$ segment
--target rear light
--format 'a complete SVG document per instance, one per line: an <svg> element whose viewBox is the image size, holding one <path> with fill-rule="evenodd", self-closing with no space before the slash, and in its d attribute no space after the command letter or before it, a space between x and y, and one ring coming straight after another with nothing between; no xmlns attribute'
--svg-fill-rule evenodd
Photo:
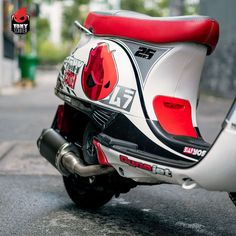
<svg viewBox="0 0 236 236"><path fill-rule="evenodd" d="M159 123L163 130L170 134L178 136L184 136L196 138L198 137L197 133L194 127L193 128L192 117L191 106L189 101L182 99L172 97L162 96L156 96L153 101L153 105L155 113L155 114Z"/></svg>
<svg viewBox="0 0 236 236"><path fill-rule="evenodd" d="M56 114L56 121L55 128L59 130L61 134L66 135L68 135L70 132L71 117L71 112L69 107L64 105L59 105Z"/></svg>
<svg viewBox="0 0 236 236"><path fill-rule="evenodd" d="M59 105L57 110L56 123L56 128L60 130L62 129L63 125L64 110L64 105Z"/></svg>

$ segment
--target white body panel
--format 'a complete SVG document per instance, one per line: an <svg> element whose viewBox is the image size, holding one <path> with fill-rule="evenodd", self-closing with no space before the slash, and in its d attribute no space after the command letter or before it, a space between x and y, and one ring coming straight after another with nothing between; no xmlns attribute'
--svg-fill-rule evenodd
<svg viewBox="0 0 236 236"><path fill-rule="evenodd" d="M148 125L146 121L143 109L140 100L141 92L144 99L145 106L150 120L157 120L153 106L153 99L158 95L173 97L184 99L189 101L191 105L192 119L193 126L197 128L196 115L196 108L198 93L199 82L203 65L207 50L205 46L192 43L181 43L161 45L152 45L149 47L154 47L168 49L152 66L149 70L140 90L137 84L137 79L131 61L129 57L130 56L136 66L139 77L142 77L135 57L130 50L130 55L128 56L124 49L115 42L106 38L99 38L92 36L82 38L80 44L73 54L73 57L81 61L81 67L78 74L74 90L76 97L83 100L117 112L121 112L149 139L167 151L185 159L196 161L190 157L176 151L166 145L156 137ZM192 188L199 186L206 189L232 192L236 192L236 151L236 146L234 143L236 139L236 112L235 108L226 126L208 153L201 161L190 168L177 168L156 164L148 161L140 160L129 155L124 155L130 160L164 170L168 170L172 176L164 174L154 173L141 168L134 167L119 160L122 153L101 145L102 149L106 156L109 162L117 171L121 175L139 182L154 183L166 182L167 183L179 184L186 188ZM119 106L103 103L103 101L91 101L84 93L80 79L82 75L83 68L88 62L90 50L96 47L101 42L106 43L113 55L118 75L118 81L112 92L115 93L116 87L122 86L136 91L132 103L130 110L126 110ZM119 42L129 51L128 47L124 42L117 40ZM111 97L106 97L104 101ZM186 183L194 183L189 185Z"/></svg>
<svg viewBox="0 0 236 236"><path fill-rule="evenodd" d="M146 109L150 119L153 120L157 120L153 106L153 99L158 95L163 95L171 97L176 97L185 99L190 102L192 111L192 120L193 126L197 127L196 116L196 107L199 81L203 64L206 54L206 47L192 43L151 45L150 47L154 47L158 50L167 50L150 68L145 79L145 83L141 86L143 91L138 91L137 82L133 68L130 59L125 51L116 43L105 38L90 36L84 36L81 41L78 47L73 54L73 57L81 61L81 68L78 73L74 91L77 97L83 100L94 104L121 112L126 115L129 120L148 138L167 150L186 159L193 160L194 159L183 154L178 153L167 146L157 139L146 123L142 107L140 101L140 92L143 94ZM82 88L81 80L83 68L88 62L91 49L93 49L101 42L106 43L113 55L114 60L116 64L118 76L118 82L116 86L113 90L115 94L117 87L121 86L129 88L136 91L130 111L125 110L115 105L105 104L100 101L91 101L85 94ZM125 40L124 42L117 40L117 42L123 45L129 53L137 67L137 71L141 78L141 72L134 56L126 44L126 42L137 47L143 44ZM102 100L109 100L111 95ZM148 60L144 59L144 66L146 61Z"/></svg>
<svg viewBox="0 0 236 236"><path fill-rule="evenodd" d="M163 95L173 97L181 98L189 101L192 107L192 111L193 125L197 127L196 118L196 106L198 94L198 90L201 73L206 54L206 47L201 45L193 44L188 44L177 44L173 45L171 50L158 61L153 68L148 77L144 90L144 98L146 107L149 113L150 119L155 120L156 118L152 105L154 97L158 95ZM170 47L172 45L167 45Z"/></svg>
<svg viewBox="0 0 236 236"><path fill-rule="evenodd" d="M193 125L197 127L196 118L196 107L199 83L201 73L206 54L206 47L204 46L190 43L181 44L169 44L155 45L156 47L169 49L169 51L154 64L148 73L143 90L145 105L148 111L149 116L151 120L157 120L153 107L153 100L156 95L164 95L172 97L182 98L191 101ZM116 63L118 76L118 85L131 88L136 91L138 90L135 76L130 60L124 50L122 50L120 46L110 40L93 37L86 40L86 38L82 39L82 45L78 47L73 56L85 64L87 64L90 50L96 47L98 43L104 42L108 44ZM144 118L143 112L140 105L139 94L136 93L130 112L124 111L117 106L115 109L124 113L137 117ZM86 96L82 90L81 81L78 79L74 91L79 98L91 102ZM94 101L92 102L100 105L114 109L115 108L108 105ZM79 72L78 77L81 78L82 68Z"/></svg>

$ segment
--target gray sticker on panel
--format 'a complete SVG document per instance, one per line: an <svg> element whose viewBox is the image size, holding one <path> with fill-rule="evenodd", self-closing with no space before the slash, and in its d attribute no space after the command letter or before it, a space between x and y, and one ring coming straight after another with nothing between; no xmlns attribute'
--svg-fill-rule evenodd
<svg viewBox="0 0 236 236"><path fill-rule="evenodd" d="M168 52L171 48L163 47L157 47L152 45L139 43L135 42L125 41L127 40L122 40L127 46L133 54L140 69L140 70L142 77L142 84L144 87L148 73L154 64L158 61L159 61L162 56Z"/></svg>

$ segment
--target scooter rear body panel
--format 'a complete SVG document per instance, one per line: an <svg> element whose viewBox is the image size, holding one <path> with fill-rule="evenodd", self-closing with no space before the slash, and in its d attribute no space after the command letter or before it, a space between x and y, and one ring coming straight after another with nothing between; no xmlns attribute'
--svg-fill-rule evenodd
<svg viewBox="0 0 236 236"><path fill-rule="evenodd" d="M121 35L115 35L118 31L114 30L113 35L103 35L103 30L90 19L85 24L94 26L95 33L89 32L90 28L86 29L80 26L84 32L79 44L70 56L65 59L63 66L58 77L55 93L68 105L87 115L89 120L100 130L98 135L94 136L94 142L97 152L98 160L101 165L112 166L120 176L132 179L139 183L150 183L154 184L165 183L180 184L186 189L201 187L210 190L236 192L236 154L236 146L234 142L236 134L236 105L232 106L221 132L212 145L205 142L201 136L197 124L197 117L196 113L198 100L198 88L205 57L212 52L218 39L217 23L213 20L206 19L205 23L214 25L214 34L210 35L210 40L196 34L194 37L185 32L192 40L187 40L178 41L176 36L171 36L163 41L153 42L141 41L138 36L130 37L128 33L120 29ZM203 25L199 29L206 29L210 28ZM169 41L170 37L176 40ZM195 23L189 21L191 26ZM129 24L133 24L130 19ZM153 24L152 20L148 23ZM174 21L179 24L178 20Z"/></svg>

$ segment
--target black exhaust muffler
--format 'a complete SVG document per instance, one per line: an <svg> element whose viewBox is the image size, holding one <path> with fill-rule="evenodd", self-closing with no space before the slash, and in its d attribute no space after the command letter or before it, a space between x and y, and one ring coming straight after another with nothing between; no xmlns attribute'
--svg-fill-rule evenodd
<svg viewBox="0 0 236 236"><path fill-rule="evenodd" d="M37 141L37 145L39 149L41 155L45 158L63 175L77 174L83 177L87 177L105 174L112 172L115 168L105 166L97 165L92 165L86 166L83 162L81 158L77 148L73 145L69 143L58 133L53 129L51 128L43 130L41 135Z"/></svg>

